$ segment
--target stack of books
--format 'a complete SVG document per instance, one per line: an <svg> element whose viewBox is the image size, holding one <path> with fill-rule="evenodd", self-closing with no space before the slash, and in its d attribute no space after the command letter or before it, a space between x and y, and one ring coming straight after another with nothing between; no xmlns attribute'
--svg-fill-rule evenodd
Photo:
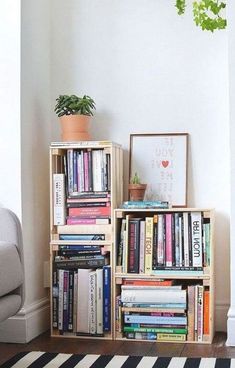
<svg viewBox="0 0 235 368"><path fill-rule="evenodd" d="M133 339L150 339L162 341L186 341L187 330L186 297L186 292L181 285L175 285L173 280L130 280L126 279L121 287L120 304L121 313L116 314L123 317L123 324L122 329L125 337ZM118 330L122 322L117 320Z"/></svg>

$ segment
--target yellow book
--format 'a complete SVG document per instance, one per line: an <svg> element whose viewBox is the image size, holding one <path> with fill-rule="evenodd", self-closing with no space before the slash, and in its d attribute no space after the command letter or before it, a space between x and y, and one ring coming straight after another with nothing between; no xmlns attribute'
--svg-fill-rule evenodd
<svg viewBox="0 0 235 368"><path fill-rule="evenodd" d="M146 217L145 220L146 225L145 232L145 273L151 274L150 273L152 272L152 267L153 249L153 217Z"/></svg>
<svg viewBox="0 0 235 368"><path fill-rule="evenodd" d="M157 336L157 341L186 341L186 335L184 334L172 334L158 333Z"/></svg>

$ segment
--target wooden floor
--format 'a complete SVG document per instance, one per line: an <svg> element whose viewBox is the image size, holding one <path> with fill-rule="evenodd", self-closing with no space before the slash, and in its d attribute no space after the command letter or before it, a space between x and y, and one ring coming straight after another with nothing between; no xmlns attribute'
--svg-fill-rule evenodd
<svg viewBox="0 0 235 368"><path fill-rule="evenodd" d="M192 344L181 344L146 342L135 342L131 341L127 342L120 341L90 340L82 340L67 338L51 338L49 332L46 332L27 344L16 344L0 343L0 364L1 364L19 352L26 351L34 351L57 352L66 353L89 354L105 354L134 355L165 356L169 356L200 357L228 357L235 358L235 347L226 347L226 333L217 333L215 337L212 345Z"/></svg>

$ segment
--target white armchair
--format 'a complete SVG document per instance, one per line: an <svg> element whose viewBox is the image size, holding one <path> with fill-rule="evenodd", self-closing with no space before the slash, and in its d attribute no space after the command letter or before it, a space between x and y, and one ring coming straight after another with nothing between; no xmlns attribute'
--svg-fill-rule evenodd
<svg viewBox="0 0 235 368"><path fill-rule="evenodd" d="M19 220L13 212L5 208L0 208L0 322L1 322L16 314L22 306L24 301L24 289L23 256L23 246L21 225Z"/></svg>

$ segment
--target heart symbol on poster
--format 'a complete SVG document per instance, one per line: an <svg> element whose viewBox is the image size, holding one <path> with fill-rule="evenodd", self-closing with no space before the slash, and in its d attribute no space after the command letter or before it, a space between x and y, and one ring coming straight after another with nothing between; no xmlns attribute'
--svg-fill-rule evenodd
<svg viewBox="0 0 235 368"><path fill-rule="evenodd" d="M162 161L162 165L165 169L169 164L169 161Z"/></svg>

